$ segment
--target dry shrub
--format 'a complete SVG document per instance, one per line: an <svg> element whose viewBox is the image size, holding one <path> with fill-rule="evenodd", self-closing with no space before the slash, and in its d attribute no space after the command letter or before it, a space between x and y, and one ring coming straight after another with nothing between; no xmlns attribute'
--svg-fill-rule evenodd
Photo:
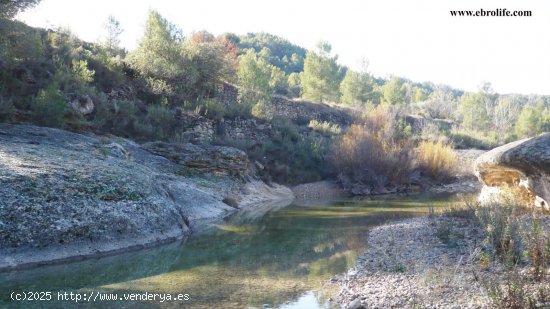
<svg viewBox="0 0 550 309"><path fill-rule="evenodd" d="M402 183L408 177L410 162L408 148L402 148L400 144L394 143L392 139L384 139L382 134L377 134L371 131L368 127L359 125L352 125L346 133L335 145L333 153L333 162L335 167L339 174L348 177L352 181L377 187L381 187L390 184Z"/></svg>
<svg viewBox="0 0 550 309"><path fill-rule="evenodd" d="M422 141L418 148L418 156L417 158L419 167L426 171L430 176L438 180L446 180L452 177L456 171L458 159L451 146L446 144L441 141L433 142L435 141Z"/></svg>

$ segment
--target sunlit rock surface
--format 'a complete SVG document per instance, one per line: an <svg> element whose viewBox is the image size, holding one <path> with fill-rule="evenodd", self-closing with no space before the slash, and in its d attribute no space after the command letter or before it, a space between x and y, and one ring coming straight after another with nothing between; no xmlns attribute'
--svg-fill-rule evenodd
<svg viewBox="0 0 550 309"><path fill-rule="evenodd" d="M55 260L107 253L185 237L202 222L224 217L240 208L261 206L265 201L293 198L288 188L276 185L268 186L256 178L245 153L235 148L191 145L174 145L164 144L149 151L137 143L123 138L78 134L56 129L25 125L0 124L0 270ZM231 195L239 207L223 202Z"/></svg>
<svg viewBox="0 0 550 309"><path fill-rule="evenodd" d="M476 160L475 173L484 186L480 195L480 202L501 201L505 196L505 192L511 193L517 199L534 206L549 209L550 193L550 132L538 136L510 143L494 149L482 155Z"/></svg>

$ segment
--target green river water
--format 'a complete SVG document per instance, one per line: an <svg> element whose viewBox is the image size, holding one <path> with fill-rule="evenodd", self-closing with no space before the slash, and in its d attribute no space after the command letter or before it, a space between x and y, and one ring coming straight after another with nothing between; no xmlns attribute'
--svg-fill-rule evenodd
<svg viewBox="0 0 550 309"><path fill-rule="evenodd" d="M202 230L184 241L144 250L107 257L0 274L0 308L250 308L293 308L308 309L331 308L328 296L319 291L320 285L336 274L345 272L355 265L357 257L365 251L367 234L370 228L390 220L426 214L430 208L447 207L456 197L447 195L419 195L413 196L355 200L313 201L296 201L287 207L272 207L268 212L260 214L241 211L220 222L206 225ZM154 300L119 300L129 296L130 292L142 297L156 293L170 293L172 297L179 297L188 298L178 301L161 301L160 295ZM33 292L39 291L52 294L33 295L45 300L21 301L11 301L12 293ZM116 294L118 301L99 300L102 296ZM60 301L60 295L66 292L68 297ZM69 299L72 291L74 300ZM77 292L81 299L77 302Z"/></svg>

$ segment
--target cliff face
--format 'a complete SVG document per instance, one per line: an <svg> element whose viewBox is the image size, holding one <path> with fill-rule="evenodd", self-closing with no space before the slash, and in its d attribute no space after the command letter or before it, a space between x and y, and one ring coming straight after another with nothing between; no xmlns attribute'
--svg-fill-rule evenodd
<svg viewBox="0 0 550 309"><path fill-rule="evenodd" d="M512 190L515 197L528 204L549 209L550 193L550 133L546 133L539 136L510 143L494 149L484 154L477 159L475 166L475 172L477 177L484 185L480 197L481 202L493 200L498 200L502 197L503 189L507 188Z"/></svg>
<svg viewBox="0 0 550 309"><path fill-rule="evenodd" d="M101 253L184 237L201 221L224 217L240 207L293 197L289 189L278 185L266 186L255 178L254 164L250 164L245 153L234 148L187 144L177 145L154 143L142 146L123 138L76 134L61 130L25 125L0 124L0 269L70 257Z"/></svg>

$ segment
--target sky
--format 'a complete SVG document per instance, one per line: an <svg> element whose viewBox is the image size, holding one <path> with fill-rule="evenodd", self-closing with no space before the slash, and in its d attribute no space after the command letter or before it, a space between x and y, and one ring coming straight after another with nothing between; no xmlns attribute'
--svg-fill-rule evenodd
<svg viewBox="0 0 550 309"><path fill-rule="evenodd" d="M507 0L358 0L314 1L286 0L269 1L239 0L79 0L44 0L36 7L19 14L17 18L32 26L43 27L69 27L74 34L87 41L99 41L104 34L103 26L110 14L119 20L124 31L121 37L122 45L130 50L136 47L143 32L148 9L155 9L186 33L203 29L217 35L226 32L241 34L264 31L286 38L291 42L312 50L320 39L329 41L342 64L358 70L362 59L369 60L369 72L378 77L401 76L417 82L431 81L437 84L445 84L468 91L476 91L482 82L491 82L494 90L500 93L550 94L550 1L542 0L511 1ZM449 10L493 10L499 8L511 10L531 10L533 17L452 17Z"/></svg>

